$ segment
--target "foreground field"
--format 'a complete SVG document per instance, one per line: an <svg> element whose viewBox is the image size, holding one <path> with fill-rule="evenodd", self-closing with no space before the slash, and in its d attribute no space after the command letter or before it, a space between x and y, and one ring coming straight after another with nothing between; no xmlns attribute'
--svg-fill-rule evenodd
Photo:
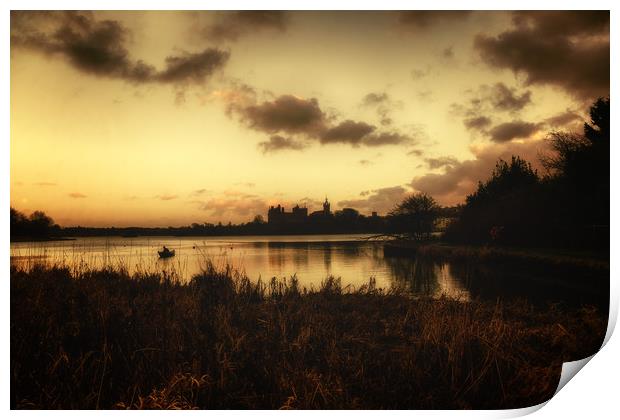
<svg viewBox="0 0 620 420"><path fill-rule="evenodd" d="M341 290L338 280L328 279L318 291L299 290L296 280L255 284L229 270L209 269L184 285L164 273L130 276L119 270L83 271L39 267L28 272L11 269L11 408L275 408L514 408L534 405L551 398L558 383L562 362L587 357L599 349L605 333L607 316L590 307L570 310L557 305L537 309L525 302L461 302L450 300L411 299L404 292L376 290L372 284L359 290Z"/></svg>

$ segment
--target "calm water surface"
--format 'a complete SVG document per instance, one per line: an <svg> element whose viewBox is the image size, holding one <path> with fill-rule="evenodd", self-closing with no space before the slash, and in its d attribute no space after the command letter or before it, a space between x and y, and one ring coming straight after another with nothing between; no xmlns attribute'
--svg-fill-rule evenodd
<svg viewBox="0 0 620 420"><path fill-rule="evenodd" d="M113 237L79 238L70 241L26 242L11 243L11 263L28 267L38 262L59 263L87 268L114 267L122 266L130 272L141 271L174 272L186 280L203 269L207 260L219 267L229 265L247 275L251 280L286 279L296 275L301 286L317 288L329 276L340 277L342 286L359 287L374 279L378 288L396 287L407 290L415 295L439 297L443 295L464 300L479 297L487 299L523 297L529 300L587 302L601 298L579 291L565 289L552 279L505 270L500 267L473 266L437 261L399 257L384 257L382 244L377 241L367 241L363 235L289 235L285 236L203 237L139 237L131 238ZM159 259L156 251L164 245L176 251L176 256L169 259Z"/></svg>

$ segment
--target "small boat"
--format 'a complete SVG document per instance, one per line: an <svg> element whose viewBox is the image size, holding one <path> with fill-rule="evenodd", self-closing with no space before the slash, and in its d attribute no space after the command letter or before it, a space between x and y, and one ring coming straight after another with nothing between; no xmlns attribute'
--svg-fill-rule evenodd
<svg viewBox="0 0 620 420"><path fill-rule="evenodd" d="M174 257L175 255L175 250L169 250L166 248L165 247L163 251L158 251L159 257L162 258L167 258Z"/></svg>

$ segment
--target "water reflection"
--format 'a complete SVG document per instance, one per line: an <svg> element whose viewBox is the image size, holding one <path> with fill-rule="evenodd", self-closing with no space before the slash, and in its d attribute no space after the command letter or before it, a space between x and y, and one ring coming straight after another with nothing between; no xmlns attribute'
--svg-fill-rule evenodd
<svg viewBox="0 0 620 420"><path fill-rule="evenodd" d="M360 287L374 277L377 287L386 289L394 287L418 296L438 297L443 295L464 300L473 298L490 299L510 299L524 297L531 301L563 301L581 303L605 303L609 279L590 279L587 290L583 291L583 279L567 287L565 276L544 275L508 267L457 263L417 258L384 257L381 243L360 240L360 236L342 235L319 236L173 238L84 238L68 241L11 244L11 263L27 266L41 261L93 268L105 266L122 266L130 272L141 271L159 271L174 272L186 280L203 269L207 260L220 267L228 265L243 271L252 279L288 278L293 275L297 276L302 287L318 287L327 276L340 277L343 286ZM163 245L176 250L175 258L163 260L157 258L156 250Z"/></svg>

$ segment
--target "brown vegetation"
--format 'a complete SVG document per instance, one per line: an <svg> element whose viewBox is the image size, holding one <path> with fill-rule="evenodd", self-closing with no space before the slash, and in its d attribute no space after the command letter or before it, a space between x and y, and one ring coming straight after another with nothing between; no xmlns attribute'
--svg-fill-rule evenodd
<svg viewBox="0 0 620 420"><path fill-rule="evenodd" d="M337 279L327 279L319 290L300 290L295 277L286 282L253 283L230 270L218 271L211 267L185 285L166 273L129 275L121 270L79 271L58 267L38 267L28 271L11 269L11 408L256 408L405 408L513 408L539 404L552 396L558 382L562 362L590 356L601 346L608 316L588 307L567 310L558 305L536 310L526 302L460 302L451 300L412 299L402 292L377 290L372 283L359 290L342 290Z"/></svg>

